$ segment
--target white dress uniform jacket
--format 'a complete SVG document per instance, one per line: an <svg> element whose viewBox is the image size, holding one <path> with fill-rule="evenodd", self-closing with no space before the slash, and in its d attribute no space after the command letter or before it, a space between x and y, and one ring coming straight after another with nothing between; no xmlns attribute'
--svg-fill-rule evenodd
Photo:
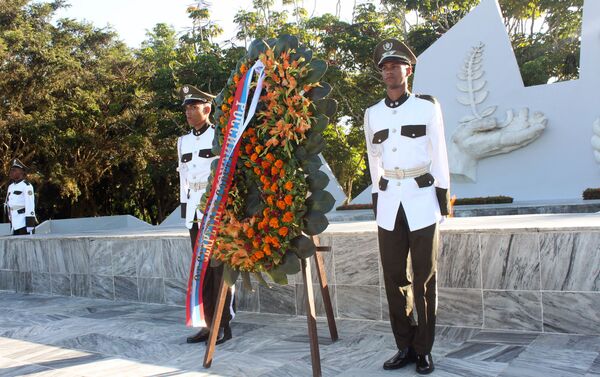
<svg viewBox="0 0 600 377"><path fill-rule="evenodd" d="M180 200L182 211L182 217L185 218L186 226L189 230L193 227L194 216L196 216L197 220L201 220L203 215L198 207L200 203L202 196L205 191L208 178L210 174L210 168L212 161L218 158L211 152L214 135L214 128L209 126L202 134L195 135L195 129L189 133L178 138L177 149L178 147L178 168L180 179Z"/></svg>
<svg viewBox="0 0 600 377"><path fill-rule="evenodd" d="M6 202L10 219L12 231L27 227L27 230L30 234L35 226L35 199L33 186L27 180L19 180L21 181L11 183L8 187Z"/></svg>
<svg viewBox="0 0 600 377"><path fill-rule="evenodd" d="M376 219L378 226L393 232L397 214L401 203L405 211L410 231L422 229L439 221L442 217L435 187L449 189L449 170L441 108L438 102L430 96L421 96L410 94L402 104L385 99L365 110L364 127L372 185L372 193L377 194L377 206ZM430 172L417 177L399 179L385 177L385 171L397 171L428 167Z"/></svg>

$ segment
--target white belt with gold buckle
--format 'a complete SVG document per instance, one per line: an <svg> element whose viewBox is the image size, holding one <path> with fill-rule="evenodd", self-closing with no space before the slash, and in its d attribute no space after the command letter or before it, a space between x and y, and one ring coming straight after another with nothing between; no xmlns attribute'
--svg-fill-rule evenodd
<svg viewBox="0 0 600 377"><path fill-rule="evenodd" d="M206 188L208 183L206 182L192 182L194 183L190 183L189 188L193 191L200 191Z"/></svg>
<svg viewBox="0 0 600 377"><path fill-rule="evenodd" d="M399 169L399 168L391 170L384 170L384 177L390 179L398 179L415 178L427 173L430 171L429 165L421 167L408 169Z"/></svg>

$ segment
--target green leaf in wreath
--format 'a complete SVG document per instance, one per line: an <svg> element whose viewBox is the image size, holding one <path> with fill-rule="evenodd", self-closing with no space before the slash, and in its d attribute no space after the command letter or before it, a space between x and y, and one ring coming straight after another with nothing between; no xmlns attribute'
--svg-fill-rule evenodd
<svg viewBox="0 0 600 377"><path fill-rule="evenodd" d="M322 166L322 162L319 156L317 155L309 155L307 158L301 161L301 166L304 171L308 174L312 174L314 172L318 171L321 166Z"/></svg>
<svg viewBox="0 0 600 377"><path fill-rule="evenodd" d="M307 158L308 156L308 154L306 150L303 146L300 146L296 148L294 152L294 156L295 156L297 160L301 161Z"/></svg>
<svg viewBox="0 0 600 377"><path fill-rule="evenodd" d="M312 132L321 133L325 130L329 123L329 119L326 115L322 114L319 114L316 118L310 129Z"/></svg>
<svg viewBox="0 0 600 377"><path fill-rule="evenodd" d="M305 60L300 64L301 66L310 63L312 59L313 54L312 51L303 46L296 48L296 52L291 54L290 57L291 61L299 61L301 57Z"/></svg>
<svg viewBox="0 0 600 377"><path fill-rule="evenodd" d="M336 101L332 99L322 99L314 102L317 113L326 115L330 120L335 114L337 109L337 101Z"/></svg>
<svg viewBox="0 0 600 377"><path fill-rule="evenodd" d="M275 268L270 271L267 272L267 273L273 282L280 285L287 285L288 281L286 273L277 268Z"/></svg>
<svg viewBox="0 0 600 377"><path fill-rule="evenodd" d="M271 288L271 286L264 278L261 272L254 272L254 275L260 284L266 287Z"/></svg>
<svg viewBox="0 0 600 377"><path fill-rule="evenodd" d="M303 81L307 83L315 83L319 81L323 76L327 70L327 64L324 60L316 59L312 60L308 67L309 67L309 74L305 77Z"/></svg>
<svg viewBox="0 0 600 377"><path fill-rule="evenodd" d="M247 56L249 61L254 61L258 59L259 55L267 50L269 46L267 44L264 40L260 39L255 39L250 45L248 48ZM230 85L228 82L228 86Z"/></svg>
<svg viewBox="0 0 600 377"><path fill-rule="evenodd" d="M283 272L287 275L293 275L299 272L301 268L300 264L300 260L298 258L295 253L289 251L285 253L282 263L276 268Z"/></svg>
<svg viewBox="0 0 600 377"><path fill-rule="evenodd" d="M321 81L320 86L312 88L309 92L308 91L304 96L314 101L325 98L331 92L332 88L330 84Z"/></svg>
<svg viewBox="0 0 600 377"><path fill-rule="evenodd" d="M315 211L310 211L303 217L303 230L306 234L311 235L317 235L323 232L327 227L329 223L327 219L323 213Z"/></svg>
<svg viewBox="0 0 600 377"><path fill-rule="evenodd" d="M304 145L306 152L310 155L314 155L320 153L324 148L326 143L324 138L321 134L316 132L312 132L310 136L306 141Z"/></svg>
<svg viewBox="0 0 600 377"><path fill-rule="evenodd" d="M300 258L307 258L312 256L316 251L316 246L312 240L304 235L301 235L291 240L291 245L292 249L296 255Z"/></svg>
<svg viewBox="0 0 600 377"><path fill-rule="evenodd" d="M282 52L291 50L292 49L296 49L298 46L298 39L294 36L289 35L285 34L278 37L274 50L275 57L279 57Z"/></svg>
<svg viewBox="0 0 600 377"><path fill-rule="evenodd" d="M328 213L334 207L335 203L335 199L328 191L322 190L312 192L310 196L306 200L306 204L310 211L316 211L322 213Z"/></svg>
<svg viewBox="0 0 600 377"><path fill-rule="evenodd" d="M254 183L248 186L248 193L246 199L244 210L244 214L249 217L253 216L263 211L265 205L261 199L261 195L259 190Z"/></svg>
<svg viewBox="0 0 600 377"><path fill-rule="evenodd" d="M231 268L232 267L227 264L224 265L223 273L223 277L228 286L234 286L237 280L240 273L238 270L235 270Z"/></svg>
<svg viewBox="0 0 600 377"><path fill-rule="evenodd" d="M328 185L330 180L327 174L320 170L315 171L308 175L307 179L310 191L313 192L324 189Z"/></svg>

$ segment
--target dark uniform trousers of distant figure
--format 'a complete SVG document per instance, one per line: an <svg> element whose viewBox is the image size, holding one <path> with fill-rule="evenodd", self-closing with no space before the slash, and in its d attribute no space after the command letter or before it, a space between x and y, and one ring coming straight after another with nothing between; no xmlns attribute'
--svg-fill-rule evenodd
<svg viewBox="0 0 600 377"><path fill-rule="evenodd" d="M180 191L181 215L185 220L186 226L189 230L192 250L194 248L198 235L200 222L203 216L199 206L207 185L210 172L211 163L219 157L212 152L213 140L215 136L214 128L208 121L208 114L205 114L206 122L199 127L192 128L191 132L178 138L177 144L178 154L178 168L180 179ZM217 267L209 266L206 271L202 293L206 323L210 327L213 321L213 317L223 273L223 264ZM203 92L191 85L185 85L180 90L180 96L186 109L186 116L188 116L188 122L194 121L194 116L204 116L197 111L203 111L204 106L210 106L213 96ZM230 322L235 314L235 305L233 298L233 288L230 288L226 297L217 342L219 344L231 338ZM190 343L194 343L207 340L209 333L208 328L202 328L197 334L186 339Z"/></svg>
<svg viewBox="0 0 600 377"><path fill-rule="evenodd" d="M437 304L437 288L436 277L439 240L438 223L448 212L449 171L441 109L439 104L432 96L411 94L408 90L395 91L400 97L389 98L390 89L395 82L389 76L396 70L407 79L417 59L408 47L396 40L386 40L379 44L374 53L375 64L382 68L382 75L387 86L388 96L365 111L364 127L372 185L373 202L378 226L378 239L391 325L399 353L384 364L384 369L396 369L416 360L418 373L425 374L434 371L430 353L434 342ZM409 250L413 273L412 283L407 274L407 266ZM413 308L417 310L418 322L413 319Z"/></svg>

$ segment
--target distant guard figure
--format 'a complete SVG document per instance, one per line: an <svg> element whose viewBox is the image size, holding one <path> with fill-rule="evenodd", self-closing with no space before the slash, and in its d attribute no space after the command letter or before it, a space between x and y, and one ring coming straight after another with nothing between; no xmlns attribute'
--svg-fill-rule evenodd
<svg viewBox="0 0 600 377"><path fill-rule="evenodd" d="M213 95L203 92L191 85L184 85L179 92L185 110L187 122L192 128L190 133L178 138L177 146L178 154L178 168L180 179L180 191L181 215L190 233L192 249L194 248L199 228L203 215L199 206L207 185L211 164L217 157L212 152L213 140L215 136L214 127L210 124L209 119ZM203 291L203 296L205 316L208 327L202 329L196 334L187 338L188 343L206 342L210 334L210 327L215 308L223 273L223 265L216 267L208 267L205 277ZM233 299L233 288L229 289L226 300L216 344L220 344L232 338L232 334L229 323L235 314Z"/></svg>
<svg viewBox="0 0 600 377"><path fill-rule="evenodd" d="M11 224L11 229L14 235L21 235L34 234L36 222L35 207L35 198L33 186L25 179L27 167L18 159L13 159L9 174L10 181L5 202L5 208L8 214L9 220Z"/></svg>
<svg viewBox="0 0 600 377"><path fill-rule="evenodd" d="M396 354L382 365L384 369L397 369L415 361L418 374L430 374L434 368L431 352L434 341L437 303L437 286L436 281L438 244L439 240L438 223L449 211L448 205L449 171L441 108L438 102L431 96L411 94L408 90L408 79L416 62L415 54L399 40L387 39L378 44L374 52L374 63L380 70L386 88L387 96L365 111L364 126L370 171L373 187L372 194L378 229L378 239L391 324L398 350ZM412 283L407 276L407 260L410 249L413 276ZM413 319L413 303L418 315L418 324Z"/></svg>

